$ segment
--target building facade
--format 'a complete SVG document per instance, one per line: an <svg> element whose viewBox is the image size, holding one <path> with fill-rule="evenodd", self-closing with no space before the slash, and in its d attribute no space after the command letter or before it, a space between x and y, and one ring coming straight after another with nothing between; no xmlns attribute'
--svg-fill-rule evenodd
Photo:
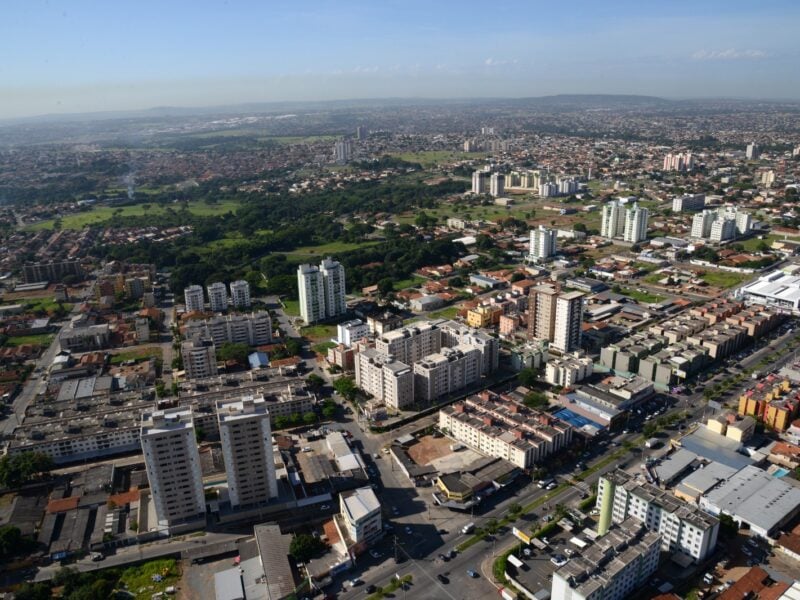
<svg viewBox="0 0 800 600"><path fill-rule="evenodd" d="M227 287L224 283L216 282L207 286L207 292L209 300L210 308L212 312L223 312L227 311L228 305Z"/></svg>
<svg viewBox="0 0 800 600"><path fill-rule="evenodd" d="M625 222L623 236L623 240L627 242L636 243L643 241L647 239L647 231L649 211L645 208L641 207L635 202L632 207L626 210L625 215Z"/></svg>
<svg viewBox="0 0 800 600"><path fill-rule="evenodd" d="M414 375L414 394L417 399L426 402L430 402L476 383L480 380L482 371L481 363L482 353L477 348L466 346L457 346L452 348L442 348L441 352L430 355L413 365Z"/></svg>
<svg viewBox="0 0 800 600"><path fill-rule="evenodd" d="M556 240L557 232L541 225L536 229L530 231L529 260L536 262L542 262L556 255L557 249Z"/></svg>
<svg viewBox="0 0 800 600"><path fill-rule="evenodd" d="M198 285L192 285L184 289L185 307L186 312L200 312L204 310L204 299L203 288Z"/></svg>
<svg viewBox="0 0 800 600"><path fill-rule="evenodd" d="M580 350L584 293L576 291L559 294L556 299L553 339L550 347L563 354Z"/></svg>
<svg viewBox="0 0 800 600"><path fill-rule="evenodd" d="M243 280L238 280L230 283L230 293L233 306L238 309L245 309L251 306L250 286L248 282Z"/></svg>
<svg viewBox="0 0 800 600"><path fill-rule="evenodd" d="M195 339L186 341L181 344L181 350L185 375L187 379L194 379L214 376L218 374L218 370L216 356L216 348L214 342L209 339Z"/></svg>
<svg viewBox="0 0 800 600"><path fill-rule="evenodd" d="M414 375L410 366L389 356L384 355L373 349L369 348L357 353L355 357L355 382L362 389L387 405L397 410L401 410L414 403Z"/></svg>
<svg viewBox="0 0 800 600"><path fill-rule="evenodd" d="M307 324L338 317L346 313L345 290L345 274L344 267L336 261L326 257L318 267L310 265L299 265L297 273L301 316Z"/></svg>

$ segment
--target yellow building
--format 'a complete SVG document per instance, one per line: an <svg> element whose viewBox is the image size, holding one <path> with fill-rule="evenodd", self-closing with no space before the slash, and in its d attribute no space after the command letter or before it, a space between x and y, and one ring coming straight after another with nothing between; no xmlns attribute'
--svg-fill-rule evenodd
<svg viewBox="0 0 800 600"><path fill-rule="evenodd" d="M485 306L479 306L474 309L468 311L467 316L467 323L470 327L479 328L486 327L490 325L494 325L499 323L500 318L503 314L503 309L499 307Z"/></svg>

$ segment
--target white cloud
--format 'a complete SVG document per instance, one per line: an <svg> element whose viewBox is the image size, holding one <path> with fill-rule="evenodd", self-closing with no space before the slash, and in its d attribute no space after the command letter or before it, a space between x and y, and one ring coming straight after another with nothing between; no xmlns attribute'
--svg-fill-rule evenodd
<svg viewBox="0 0 800 600"><path fill-rule="evenodd" d="M500 60L489 57L484 61L484 65L491 67L508 65L513 64L517 64L517 59L504 60Z"/></svg>
<svg viewBox="0 0 800 600"><path fill-rule="evenodd" d="M759 59L767 58L769 56L765 51L752 49L740 50L730 48L725 50L700 50L691 55L694 60L726 60Z"/></svg>

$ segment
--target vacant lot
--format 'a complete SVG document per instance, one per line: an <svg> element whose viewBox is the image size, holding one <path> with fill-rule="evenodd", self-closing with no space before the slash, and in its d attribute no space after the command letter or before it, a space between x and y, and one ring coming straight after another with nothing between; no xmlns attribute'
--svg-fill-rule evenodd
<svg viewBox="0 0 800 600"><path fill-rule="evenodd" d="M411 446L408 450L408 454L417 464L426 465L439 458L451 453L449 446L453 441L446 437L436 438L432 436L426 436L419 439L417 443Z"/></svg>
<svg viewBox="0 0 800 600"><path fill-rule="evenodd" d="M335 255L348 252L369 246L375 245L379 243L378 241L371 241L355 243L339 242L338 241L322 245L301 247L285 253L288 257L299 258L323 258L329 255Z"/></svg>
<svg viewBox="0 0 800 600"><path fill-rule="evenodd" d="M709 284L709 285L721 288L729 288L737 286L753 277L751 274L744 274L732 272L718 271L707 271L701 278Z"/></svg>

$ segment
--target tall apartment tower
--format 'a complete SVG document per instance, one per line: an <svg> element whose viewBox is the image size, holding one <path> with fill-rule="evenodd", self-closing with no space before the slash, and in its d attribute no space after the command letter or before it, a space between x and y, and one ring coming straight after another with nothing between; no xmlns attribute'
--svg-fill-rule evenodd
<svg viewBox="0 0 800 600"><path fill-rule="evenodd" d="M339 262L334 260L329 257L323 260L320 266L325 288L325 296L326 312L327 318L337 317L346 313L345 287L345 271L343 266Z"/></svg>
<svg viewBox="0 0 800 600"><path fill-rule="evenodd" d="M486 194L489 190L489 183L490 173L482 170L473 172L472 179L472 193L477 194Z"/></svg>
<svg viewBox="0 0 800 600"><path fill-rule="evenodd" d="M691 232L690 234L692 238L708 238L711 232L711 228L716 219L717 213L711 210L703 210L702 212L693 216L692 223Z"/></svg>
<svg viewBox="0 0 800 600"><path fill-rule="evenodd" d="M643 241L647 239L647 223L649 214L647 208L639 207L637 203L634 203L633 206L625 211L625 220L623 236L623 240L627 242L636 243Z"/></svg>
<svg viewBox="0 0 800 600"><path fill-rule="evenodd" d="M357 126L356 131L356 135L357 139L361 141L366 140L368 135L368 131L366 127L364 126Z"/></svg>
<svg viewBox="0 0 800 600"><path fill-rule="evenodd" d="M238 280L230 283L230 289L231 299L234 307L238 309L251 307L250 287L248 282L243 280Z"/></svg>
<svg viewBox="0 0 800 600"><path fill-rule="evenodd" d="M556 301L559 291L555 286L549 285L541 285L532 287L529 294L528 313L528 340L539 339L553 341L555 322Z"/></svg>
<svg viewBox="0 0 800 600"><path fill-rule="evenodd" d="M230 498L232 507L249 506L261 504L278 495L277 483L269 412L263 397L245 396L238 400L225 400L217 402L217 413L222 450Z"/></svg>
<svg viewBox="0 0 800 600"><path fill-rule="evenodd" d="M327 257L318 267L310 265L299 265L297 273L301 316L307 324L341 315L346 312L345 291L345 273L343 265Z"/></svg>
<svg viewBox="0 0 800 600"><path fill-rule="evenodd" d="M494 197L501 197L505 192L505 175L501 173L492 173L490 180L490 194Z"/></svg>
<svg viewBox="0 0 800 600"><path fill-rule="evenodd" d="M338 163L345 163L351 160L352 154L352 147L351 142L347 139L336 140L334 147L334 160Z"/></svg>
<svg viewBox="0 0 800 600"><path fill-rule="evenodd" d="M759 147L756 143L752 142L747 145L746 150L746 158L749 160L757 160L760 156L760 151Z"/></svg>
<svg viewBox="0 0 800 600"><path fill-rule="evenodd" d="M557 234L555 230L550 229L540 225L538 228L530 231L529 260L536 262L542 262L554 256L557 250L556 243Z"/></svg>
<svg viewBox="0 0 800 600"><path fill-rule="evenodd" d="M203 288L199 285L192 285L184 289L185 304L186 312L203 311L204 309L204 299Z"/></svg>
<svg viewBox="0 0 800 600"><path fill-rule="evenodd" d="M216 355L216 349L213 341L206 339L196 339L183 342L181 345L181 351L186 379L192 379L210 377L218 374Z"/></svg>
<svg viewBox="0 0 800 600"><path fill-rule="evenodd" d="M159 525L167 527L205 517L205 504L200 461L191 409L185 408L176 408L167 410L142 413L140 437L147 475Z"/></svg>
<svg viewBox="0 0 800 600"><path fill-rule="evenodd" d="M223 312L227 310L228 306L227 288L224 283L216 282L208 286L207 285L207 290L211 311L214 312Z"/></svg>
<svg viewBox="0 0 800 600"><path fill-rule="evenodd" d="M564 354L580 349L582 316L583 312L583 293L576 291L560 294L556 299L556 306L553 338L550 347Z"/></svg>
<svg viewBox="0 0 800 600"><path fill-rule="evenodd" d="M622 237L624 232L626 215L625 209L618 201L614 200L605 204L602 210L601 235L607 238L611 238Z"/></svg>

